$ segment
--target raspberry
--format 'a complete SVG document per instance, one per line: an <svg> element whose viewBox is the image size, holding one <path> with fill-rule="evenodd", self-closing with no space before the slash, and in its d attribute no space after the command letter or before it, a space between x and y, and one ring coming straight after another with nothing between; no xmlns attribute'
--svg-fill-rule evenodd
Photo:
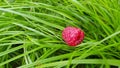
<svg viewBox="0 0 120 68"><path fill-rule="evenodd" d="M62 37L66 44L68 44L70 46L76 46L82 42L84 38L84 32L80 29L75 27L71 27L69 26L65 28L62 33Z"/></svg>

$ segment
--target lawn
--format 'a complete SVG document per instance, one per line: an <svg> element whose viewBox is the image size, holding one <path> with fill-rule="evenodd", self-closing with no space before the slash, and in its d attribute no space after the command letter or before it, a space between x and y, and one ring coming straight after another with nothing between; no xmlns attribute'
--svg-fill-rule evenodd
<svg viewBox="0 0 120 68"><path fill-rule="evenodd" d="M120 0L0 0L0 68L52 68L120 68ZM70 26L82 29L84 31L85 35L83 42L75 47L71 46L69 46L63 41L62 36L62 32L65 27Z"/></svg>

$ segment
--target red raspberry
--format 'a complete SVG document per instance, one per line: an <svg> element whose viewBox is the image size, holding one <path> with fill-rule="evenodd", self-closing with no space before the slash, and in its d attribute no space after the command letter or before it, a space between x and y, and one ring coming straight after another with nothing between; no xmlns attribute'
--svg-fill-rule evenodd
<svg viewBox="0 0 120 68"><path fill-rule="evenodd" d="M69 27L71 26L67 27L63 30L62 35L63 40L67 43L65 44L68 44L70 46L76 46L82 42L84 38L84 33L81 29L74 27Z"/></svg>

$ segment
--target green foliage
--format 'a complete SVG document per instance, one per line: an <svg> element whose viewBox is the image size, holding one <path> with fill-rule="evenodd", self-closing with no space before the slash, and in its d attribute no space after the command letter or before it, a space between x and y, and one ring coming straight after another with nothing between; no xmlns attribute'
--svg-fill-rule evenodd
<svg viewBox="0 0 120 68"><path fill-rule="evenodd" d="M118 0L0 0L0 68L17 68L15 67L22 68L74 68L112 68L112 67L116 68L120 67L120 14L120 1ZM84 43L82 43L76 47L70 47L65 44L61 37L61 34L62 30L67 26L74 26L82 29L85 33L85 38L83 42Z"/></svg>

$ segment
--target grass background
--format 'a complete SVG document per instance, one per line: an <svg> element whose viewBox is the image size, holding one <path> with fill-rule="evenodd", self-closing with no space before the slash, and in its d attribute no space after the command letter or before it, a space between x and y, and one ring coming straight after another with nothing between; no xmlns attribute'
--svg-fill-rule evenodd
<svg viewBox="0 0 120 68"><path fill-rule="evenodd" d="M0 0L0 68L17 68L15 67L22 68L120 68L120 0ZM82 43L76 47L70 47L65 44L61 37L61 34L62 30L67 26L72 26L80 28L85 31L85 38L83 42L84 43Z"/></svg>

